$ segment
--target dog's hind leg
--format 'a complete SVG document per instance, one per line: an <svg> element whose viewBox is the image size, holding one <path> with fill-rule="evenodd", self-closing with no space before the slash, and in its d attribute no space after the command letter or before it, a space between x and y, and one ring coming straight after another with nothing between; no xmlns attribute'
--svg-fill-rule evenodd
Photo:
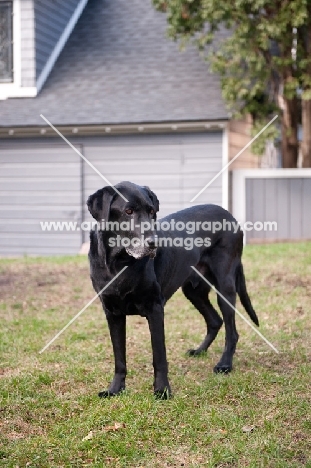
<svg viewBox="0 0 311 468"><path fill-rule="evenodd" d="M209 300L208 295L211 288L201 280L198 283L195 288L190 280L183 285L182 289L184 294L202 315L206 323L207 329L207 333L204 339L197 349L191 349L186 353L191 356L196 356L206 351L216 337L220 328L221 328L223 321Z"/></svg>
<svg viewBox="0 0 311 468"><path fill-rule="evenodd" d="M219 373L229 373L232 369L233 355L234 355L239 336L236 329L235 318L236 288L235 274L236 268L235 262L231 259L224 257L214 269L213 273L216 279L216 287L218 290L217 299L219 307L222 313L225 326L226 337L225 340L225 348L222 356L219 362L214 368L214 372Z"/></svg>

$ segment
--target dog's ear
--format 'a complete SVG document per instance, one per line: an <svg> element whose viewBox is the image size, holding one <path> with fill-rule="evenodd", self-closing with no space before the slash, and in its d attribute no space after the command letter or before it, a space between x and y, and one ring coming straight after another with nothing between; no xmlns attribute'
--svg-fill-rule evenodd
<svg viewBox="0 0 311 468"><path fill-rule="evenodd" d="M101 223L104 219L106 223L109 219L110 209L113 198L116 192L110 185L99 190L89 197L87 201L87 205L90 213L96 221ZM104 246L103 237L103 233L99 228L97 231L97 247L99 258L100 265L103 267L107 267L106 258L106 251Z"/></svg>
<svg viewBox="0 0 311 468"><path fill-rule="evenodd" d="M115 191L110 185L99 190L90 196L87 201L88 210L95 220L99 222L103 220L108 221L109 217L111 203L115 193Z"/></svg>
<svg viewBox="0 0 311 468"><path fill-rule="evenodd" d="M152 202L156 213L157 212L159 211L159 201L157 197L153 191L151 191L151 189L147 186L143 186L144 190L147 192L148 196Z"/></svg>

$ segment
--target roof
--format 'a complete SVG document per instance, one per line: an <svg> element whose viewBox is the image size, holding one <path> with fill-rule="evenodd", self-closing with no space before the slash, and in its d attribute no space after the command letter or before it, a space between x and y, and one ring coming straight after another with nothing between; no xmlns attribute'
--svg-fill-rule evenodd
<svg viewBox="0 0 311 468"><path fill-rule="evenodd" d="M90 0L55 65L42 90L36 98L12 98L0 102L0 127L21 126L46 126L45 122L39 117L41 113L55 125L80 125L103 124L143 123L178 121L220 120L229 118L221 96L219 77L209 72L207 64L194 47L190 46L182 53L178 44L167 38L166 33L167 26L166 16L162 13L155 11L150 0Z"/></svg>

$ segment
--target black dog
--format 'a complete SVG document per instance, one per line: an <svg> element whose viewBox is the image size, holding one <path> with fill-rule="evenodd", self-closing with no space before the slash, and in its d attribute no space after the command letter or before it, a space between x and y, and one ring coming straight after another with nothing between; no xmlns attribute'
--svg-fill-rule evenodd
<svg viewBox="0 0 311 468"><path fill-rule="evenodd" d="M258 320L247 293L241 258L243 246L243 234L239 227L233 233L233 228L207 232L203 222L237 224L230 213L217 205L200 205L180 211L164 218L160 222L166 221L165 232L160 230L156 232L152 226L144 232L142 228L156 220L156 213L159 209L159 202L155 194L147 187L141 187L129 182L123 182L115 186L128 201L127 203L112 187L104 187L89 197L87 203L90 213L98 222L109 221L111 229L92 230L89 257L90 262L91 278L95 291L99 292L127 265L127 269L99 296L101 300L108 322L115 359L115 375L109 389L98 394L102 397L116 395L125 389L126 367L126 315L136 314L146 317L150 328L153 356L154 378L154 394L161 398L168 398L171 392L168 377L164 330L164 306L168 299L181 287L185 295L204 317L207 327L207 333L203 341L197 349L187 351L191 355L196 355L207 350L215 338L223 322L209 300L208 295L211 288L190 266L194 266L234 307L237 292L245 309L253 321L258 325ZM218 295L218 303L224 319L226 332L225 348L222 356L214 371L227 373L232 370L233 357L238 339L235 323L235 312L222 297ZM172 230L172 225L178 224L191 222L197 227L196 232L190 236L185 232ZM177 245L159 246L159 241L168 238L178 240ZM126 229L116 232L117 224L110 223L118 223ZM144 233L145 242L139 241ZM127 245L136 238L134 245ZM126 238L128 243L120 244Z"/></svg>

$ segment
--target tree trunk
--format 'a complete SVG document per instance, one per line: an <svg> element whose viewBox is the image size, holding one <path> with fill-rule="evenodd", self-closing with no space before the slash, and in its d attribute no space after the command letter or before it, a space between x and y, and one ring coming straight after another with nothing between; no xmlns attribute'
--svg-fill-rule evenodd
<svg viewBox="0 0 311 468"><path fill-rule="evenodd" d="M311 3L307 1L307 6L308 16L306 20L306 24L298 28L299 42L302 53L302 59L300 63L302 66L302 75L304 79L302 83L301 117L302 127L302 141L301 145L302 159L302 167L311 167L311 101L310 96L311 88L310 84L311 68L310 58L311 52ZM304 100L304 93L309 98ZM305 63L305 65L301 64Z"/></svg>
<svg viewBox="0 0 311 468"><path fill-rule="evenodd" d="M302 100L302 124L303 138L301 146L302 156L302 167L309 168L311 167L311 100Z"/></svg>
<svg viewBox="0 0 311 468"><path fill-rule="evenodd" d="M298 135L297 137L298 129L298 102L296 97L290 99L283 97L282 127L282 160L284 168L297 168L298 154Z"/></svg>

